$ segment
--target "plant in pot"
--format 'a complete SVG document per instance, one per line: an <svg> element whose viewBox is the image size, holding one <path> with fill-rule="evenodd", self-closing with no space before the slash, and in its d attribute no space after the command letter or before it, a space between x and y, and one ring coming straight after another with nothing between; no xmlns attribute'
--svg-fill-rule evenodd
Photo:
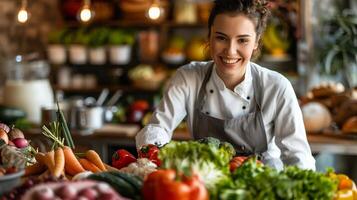
<svg viewBox="0 0 357 200"><path fill-rule="evenodd" d="M100 28L96 28L92 30L91 31L89 35L89 44L88 42L89 48L89 62L94 65L101 65L106 63L106 50L105 46L107 42L108 39L109 31L107 28L102 27Z"/></svg>
<svg viewBox="0 0 357 200"><path fill-rule="evenodd" d="M335 19L330 22L329 27L332 34L327 34L325 40L326 44L326 48L322 52L322 69L324 73L330 74L339 75L346 86L350 88L357 86L357 14L349 10L345 10L342 14L336 16Z"/></svg>
<svg viewBox="0 0 357 200"><path fill-rule="evenodd" d="M64 41L65 36L68 32L68 30L64 29L60 29L62 30L57 30L50 32L48 36L47 55L48 59L50 63L59 65L65 63L67 59L66 48Z"/></svg>
<svg viewBox="0 0 357 200"><path fill-rule="evenodd" d="M89 35L85 29L81 28L71 33L71 35L68 42L70 42L69 49L69 59L72 64L76 64L80 65L81 64L85 64L87 61L87 46L89 42Z"/></svg>
<svg viewBox="0 0 357 200"><path fill-rule="evenodd" d="M109 35L108 41L109 45L109 55L110 61L112 64L119 65L124 65L129 63L131 58L132 50L132 46L134 43L135 39L134 32L130 31L126 31L117 29L116 30L112 30Z"/></svg>

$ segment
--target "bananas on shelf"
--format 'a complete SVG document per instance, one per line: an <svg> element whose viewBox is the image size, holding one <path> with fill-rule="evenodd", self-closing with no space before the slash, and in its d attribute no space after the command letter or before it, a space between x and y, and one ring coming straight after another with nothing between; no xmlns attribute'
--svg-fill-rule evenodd
<svg viewBox="0 0 357 200"><path fill-rule="evenodd" d="M289 35L287 28L289 27L285 26L281 26L277 23L269 23L267 26L265 33L263 34L262 41L264 47L270 55L274 56L275 57L281 57L285 56L287 51L290 46Z"/></svg>

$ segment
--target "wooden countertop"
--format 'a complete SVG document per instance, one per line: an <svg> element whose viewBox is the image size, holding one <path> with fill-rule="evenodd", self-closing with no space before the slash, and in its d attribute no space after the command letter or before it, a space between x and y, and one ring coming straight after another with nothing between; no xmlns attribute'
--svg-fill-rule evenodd
<svg viewBox="0 0 357 200"><path fill-rule="evenodd" d="M87 143L115 144L124 143L127 145L135 145L135 137L136 133L140 130L140 126L131 124L105 124L102 128L95 131L72 131L72 135L75 142L79 142L83 144ZM357 136L350 137L346 137L342 135L337 135L330 134L326 135L322 134L308 134L307 137L312 150L315 153L325 152L332 153L340 154L357 155ZM178 131L173 134L173 139L178 140L185 140L192 139L188 132ZM30 138L37 138L44 137L41 133L41 129L32 129L24 133Z"/></svg>

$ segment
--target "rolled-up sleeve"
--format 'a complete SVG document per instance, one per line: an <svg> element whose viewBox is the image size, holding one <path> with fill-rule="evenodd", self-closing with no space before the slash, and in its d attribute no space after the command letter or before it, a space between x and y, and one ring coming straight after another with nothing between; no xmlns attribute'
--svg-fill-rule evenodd
<svg viewBox="0 0 357 200"><path fill-rule="evenodd" d="M312 155L310 147L307 140L306 133L303 121L302 113L300 108L294 91L290 83L286 78L283 81L286 87L278 93L277 103L275 113L276 114L274 124L275 125L274 129L275 141L281 152L281 159L285 165L295 165L301 168L306 169L310 169L315 170L315 160Z"/></svg>

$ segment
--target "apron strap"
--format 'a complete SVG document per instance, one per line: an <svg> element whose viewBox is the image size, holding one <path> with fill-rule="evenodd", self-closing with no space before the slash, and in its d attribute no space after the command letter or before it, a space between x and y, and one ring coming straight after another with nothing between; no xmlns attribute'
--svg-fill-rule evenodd
<svg viewBox="0 0 357 200"><path fill-rule="evenodd" d="M201 85L197 99L195 103L194 115L193 122L193 131L197 130L198 128L198 113L200 110L202 106L203 100L205 95L205 91L207 83L209 80L210 79L214 64L213 61L208 68L208 69L206 73L203 81ZM192 134L194 134L193 132Z"/></svg>
<svg viewBox="0 0 357 200"><path fill-rule="evenodd" d="M251 68L253 81L254 97L257 107L257 111L261 111L261 106L262 98L261 100L262 89L262 85L260 83L260 77L258 76L258 72L259 73L254 65L250 64L249 68L250 67Z"/></svg>

